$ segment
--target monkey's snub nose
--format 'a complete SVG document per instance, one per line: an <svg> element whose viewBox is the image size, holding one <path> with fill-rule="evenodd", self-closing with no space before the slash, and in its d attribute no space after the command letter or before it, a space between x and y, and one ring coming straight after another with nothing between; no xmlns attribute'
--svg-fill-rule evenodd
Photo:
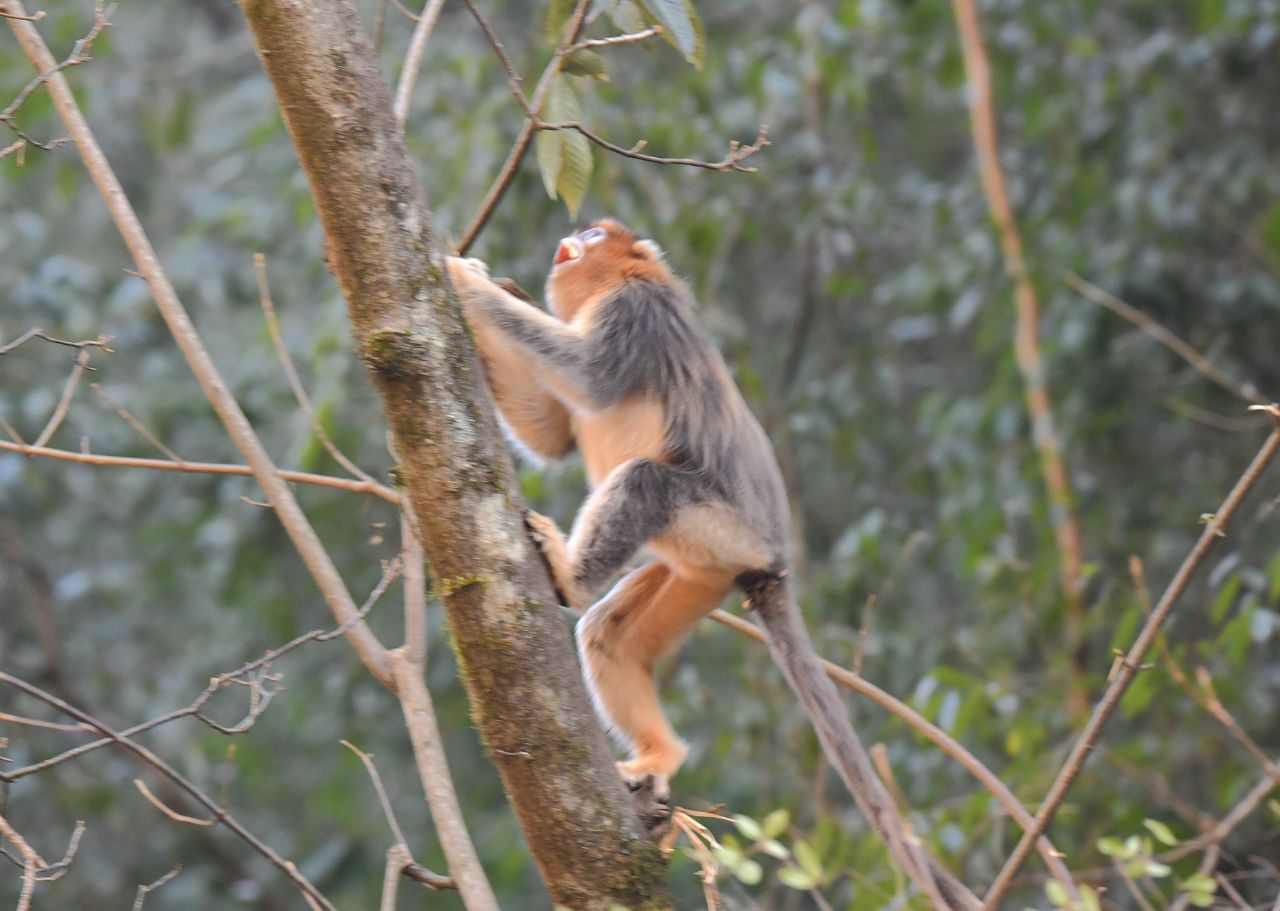
<svg viewBox="0 0 1280 911"><path fill-rule="evenodd" d="M581 257L583 252L582 245L575 238L565 238L560 243L557 249L553 262L556 265Z"/></svg>

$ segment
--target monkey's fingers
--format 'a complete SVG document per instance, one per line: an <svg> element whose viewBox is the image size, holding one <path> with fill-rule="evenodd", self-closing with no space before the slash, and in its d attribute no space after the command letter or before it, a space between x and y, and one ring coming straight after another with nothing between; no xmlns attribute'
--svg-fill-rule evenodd
<svg viewBox="0 0 1280 911"><path fill-rule="evenodd" d="M554 593L560 604L574 610L580 609L566 595L560 580L556 558L563 550L563 540L553 521L532 510L526 509L523 516L525 526L536 547L551 580Z"/></svg>

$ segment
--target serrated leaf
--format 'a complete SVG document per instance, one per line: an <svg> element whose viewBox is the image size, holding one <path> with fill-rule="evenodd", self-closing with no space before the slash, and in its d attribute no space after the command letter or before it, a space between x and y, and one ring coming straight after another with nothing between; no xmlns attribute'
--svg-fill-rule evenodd
<svg viewBox="0 0 1280 911"><path fill-rule="evenodd" d="M1158 820L1148 818L1143 820L1143 824L1156 839L1167 846L1176 846L1178 842L1171 829L1164 823Z"/></svg>
<svg viewBox="0 0 1280 911"><path fill-rule="evenodd" d="M589 141L584 136L571 130L543 131L538 133L536 151L541 176L551 198L562 198L572 217L576 217L589 185L593 164ZM551 86L543 114L546 122L578 122L581 118L580 101L571 81L568 77L557 79Z"/></svg>
<svg viewBox="0 0 1280 911"><path fill-rule="evenodd" d="M761 823L766 838L774 839L785 831L789 825L789 812L785 807L770 812Z"/></svg>
<svg viewBox="0 0 1280 911"><path fill-rule="evenodd" d="M1070 899L1064 886L1056 880L1050 880L1045 885L1045 893L1050 902L1057 907L1065 907Z"/></svg>
<svg viewBox="0 0 1280 911"><path fill-rule="evenodd" d="M563 63L564 71L572 75L592 78L601 81L608 81L608 74L605 60L601 54L589 49L582 49L569 56Z"/></svg>
<svg viewBox="0 0 1280 911"><path fill-rule="evenodd" d="M734 821L739 831L743 836L752 841L757 841L762 837L763 831L760 823L750 817L740 814L734 816Z"/></svg>
<svg viewBox="0 0 1280 911"><path fill-rule="evenodd" d="M816 886L815 880L801 869L794 867L785 867L778 871L778 878L781 883L793 889L802 890L810 890Z"/></svg>
<svg viewBox="0 0 1280 911"><path fill-rule="evenodd" d="M564 34L565 28L575 8L575 0L550 0L548 8L545 26L546 39L552 44L559 44Z"/></svg>
<svg viewBox="0 0 1280 911"><path fill-rule="evenodd" d="M690 0L640 0L639 5L649 21L663 26L663 37L684 56L686 60L696 68L701 68L705 51L705 37L700 19Z"/></svg>

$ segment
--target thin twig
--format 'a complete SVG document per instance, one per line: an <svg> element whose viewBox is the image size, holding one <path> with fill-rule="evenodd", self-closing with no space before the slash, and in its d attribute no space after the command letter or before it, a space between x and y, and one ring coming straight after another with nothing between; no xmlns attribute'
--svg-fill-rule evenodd
<svg viewBox="0 0 1280 911"><path fill-rule="evenodd" d="M1033 817L1001 779L961 744L906 704L864 678L830 661L822 660L823 669L832 681L868 698L903 721L944 752L982 784L1000 803L1012 819L1025 830L1033 824ZM1047 837L1040 837L1036 846L1054 877L1073 895L1075 888L1072 878L1058 852ZM716 610L709 615L711 619L761 643L766 643L763 631L754 623L723 610Z"/></svg>
<svg viewBox="0 0 1280 911"><path fill-rule="evenodd" d="M176 864L171 870L150 884L139 885L131 911L141 911L147 895L163 886L180 874L183 868L181 864Z"/></svg>
<svg viewBox="0 0 1280 911"><path fill-rule="evenodd" d="M42 447L50 440L65 418L70 404L83 374L88 367L89 354L87 349L82 349L77 353L74 366L66 381L58 401L47 423L32 445Z"/></svg>
<svg viewBox="0 0 1280 911"><path fill-rule="evenodd" d="M261 656L232 671L215 676L190 705L146 721L120 732L119 737L127 738L185 717L194 717L223 734L240 733L249 728L270 701L271 690L256 703L252 703L244 719L236 725L222 725L204 714L204 707L217 692L231 683L242 682L246 676L257 673L260 679L266 679L271 665L282 656L308 642L326 642L343 635L348 627L345 623L329 631L315 630L300 635L284 645L267 651ZM110 736L66 750L44 760L16 769L0 772L0 781L11 782L38 773L115 742ZM348 624L362 619L369 613L401 571L403 560L398 558L385 565L380 581L372 590L356 616Z"/></svg>
<svg viewBox="0 0 1280 911"><path fill-rule="evenodd" d="M633 33L623 34L597 39L590 39L577 42L568 46L561 52L563 57L568 57L581 50L586 49L619 45L639 42L664 33L665 29L659 25L655 25Z"/></svg>
<svg viewBox="0 0 1280 911"><path fill-rule="evenodd" d="M168 278L119 181L84 118L64 76L55 69L57 65L38 31L30 22L14 21L8 22L27 56L42 73L52 70L46 81L50 95L140 273L144 276L159 311L204 392L235 445L240 450L294 546L338 622L345 622L357 613L356 605L333 561L223 379ZM348 633L349 642L371 673L388 687L393 685L386 650L366 625L357 624ZM24 15L21 0L7 0L10 10Z"/></svg>
<svg viewBox="0 0 1280 911"><path fill-rule="evenodd" d="M1026 262L1022 238L1011 206L999 158L998 138L992 96L990 68L974 0L953 0L953 9L959 28L969 91L972 130L985 194L1001 243L1006 270L1014 283L1016 309L1015 354L1025 387L1026 400L1051 509L1062 574L1063 589L1070 606L1072 648L1083 617L1082 593L1083 561L1081 536L1056 428L1052 403L1045 382L1045 373L1038 338L1039 302Z"/></svg>
<svg viewBox="0 0 1280 911"><path fill-rule="evenodd" d="M8 723L44 729L71 732L81 732L89 729L81 724L67 724L52 722L0 712L0 722Z"/></svg>
<svg viewBox="0 0 1280 911"><path fill-rule="evenodd" d="M362 750L345 738L338 742L357 756L365 767L368 775L373 785L386 820L398 845L407 846L407 841L396 817L385 790L383 783L374 763L372 755ZM412 858L406 856L405 864Z"/></svg>
<svg viewBox="0 0 1280 911"><path fill-rule="evenodd" d="M332 441L315 412L284 344L267 278L265 256L257 252L254 256L255 269L260 293L260 304L267 324L269 335L287 379L300 408L309 420L314 434L334 460L356 478L374 484L374 479L345 456Z"/></svg>
<svg viewBox="0 0 1280 911"><path fill-rule="evenodd" d="M402 840L388 848L384 870L383 885L379 907L379 911L396 911L396 901L399 883L404 869L411 859L408 850Z"/></svg>
<svg viewBox="0 0 1280 911"><path fill-rule="evenodd" d="M1199 566L1221 536L1245 496L1280 449L1280 407L1269 406L1269 412L1277 422L1277 426L1204 529L1200 537L1175 574L1105 691L1038 809L1033 825L1027 829L994 881L985 899L985 907L990 911L998 907L1012 880L1028 856L1035 840L1049 825L1105 726L1153 643L1158 632Z"/></svg>
<svg viewBox="0 0 1280 911"><path fill-rule="evenodd" d="M1250 382L1240 382L1229 376L1179 336L1154 319L1108 291L1084 279L1072 271L1066 271L1063 276L1066 283L1087 299L1106 308L1138 328L1179 357L1196 371L1230 393L1253 404L1265 404L1268 400L1261 396L1256 386Z"/></svg>
<svg viewBox="0 0 1280 911"><path fill-rule="evenodd" d="M113 399L99 383L91 383L90 387L96 395L136 432L155 448L161 452L174 462L186 465L186 461L173 450L167 446L153 433L144 425Z"/></svg>
<svg viewBox="0 0 1280 911"><path fill-rule="evenodd" d="M60 461L107 467L134 468L202 474L254 477L254 470L249 466L225 463L183 462L144 458L113 456L49 448L40 448L18 442L0 441L0 451L9 451L31 457L49 458ZM280 477L286 481L358 493L371 494L397 506L400 502L399 495L392 489L383 484L289 470L279 470ZM15 433L1 418L0 427Z"/></svg>
<svg viewBox="0 0 1280 911"><path fill-rule="evenodd" d="M211 813L214 818L233 832L255 851L284 873L311 899L327 911L336 911L332 905L292 862L287 861L243 826L230 812L219 806L190 781L152 751L115 731L88 713L31 684L0 670L0 681L92 727L107 738L132 752L175 784L178 788Z"/></svg>
<svg viewBox="0 0 1280 911"><path fill-rule="evenodd" d="M396 123L402 127L406 121L412 93L427 42L433 29L443 4L443 0L429 0L427 6L418 18L397 86L393 108Z"/></svg>
<svg viewBox="0 0 1280 911"><path fill-rule="evenodd" d="M99 348L108 353L113 353L114 349L107 346L114 338L106 336L99 336L96 340L73 341L58 338L47 334L36 327L28 330L14 340L0 347L0 355L4 355L9 353L32 339L37 338L53 344L78 349L93 347Z"/></svg>
<svg viewBox="0 0 1280 911"><path fill-rule="evenodd" d="M182 814L170 808L157 798L140 778L134 778L133 783L142 796L165 816L177 822L205 828L212 827L218 824L218 819L201 819Z"/></svg>
<svg viewBox="0 0 1280 911"><path fill-rule="evenodd" d="M1119 861L1113 859L1113 865L1116 872L1120 877L1126 888L1142 911L1156 911L1153 907L1139 886L1127 872Z"/></svg>
<svg viewBox="0 0 1280 911"><path fill-rule="evenodd" d="M767 124L760 125L756 139L751 144L743 145L736 140L730 141L730 151L721 159L715 162L689 158L673 158L650 155L639 151L642 143L627 149L598 136L579 121L552 123L539 121L534 124L537 131L548 131L571 130L579 133L595 144L619 156L661 165L687 166L715 171L735 171L745 173L754 173L758 170L752 166L743 166L740 162L770 145Z"/></svg>

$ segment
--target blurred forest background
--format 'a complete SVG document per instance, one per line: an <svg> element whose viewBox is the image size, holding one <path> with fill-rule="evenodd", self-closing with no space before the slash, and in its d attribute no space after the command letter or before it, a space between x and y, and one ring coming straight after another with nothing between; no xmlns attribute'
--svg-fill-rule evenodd
<svg viewBox="0 0 1280 911"><path fill-rule="evenodd" d="M1042 304L1041 345L1087 561L1082 615L1072 623L1013 345L1014 299L975 165L962 56L950 4L937 0L696 0L707 38L701 70L660 41L603 50L609 81L576 78L586 124L626 148L714 160L767 122L773 145L751 159L754 175L655 166L594 151L595 170L580 218L614 214L660 243L701 301L702 314L783 462L805 556L797 585L820 651L908 701L989 764L1030 808L1042 798L1113 661L1144 619L1130 558L1138 556L1157 595L1270 429L1269 421L1069 284L1073 272L1146 312L1266 400L1280 395L1280 10L1277 0L988 0L980 5L993 71L1003 164ZM264 252L286 343L331 435L360 466L384 480L390 466L379 402L356 357L308 189L240 12L230 0L124 1L86 64L67 73L179 291L248 416L282 466L338 474L284 381L259 308L252 254ZM0 452L0 665L124 727L188 704L211 677L330 620L308 575L251 480L72 465ZM300 648L279 663L287 687L252 730L231 741L188 719L142 739L214 794L344 908L376 905L388 835L365 771L339 738L372 752L420 860L442 868L397 705L341 641ZM72 147L0 160L0 344L35 326L67 339L112 335L114 353L92 353L93 381L186 460L240 461L164 329L76 154ZM677 802L755 816L790 810L786 843L809 846L825 901L842 908L884 908L894 882L781 679L758 645L708 622L662 675L667 706L693 752L675 784ZM37 891L37 907L116 908L177 862L185 867L146 907L299 908L295 887L227 834L174 824L142 801L130 782L140 771L127 754L101 751L14 785L6 811L45 854L57 855L77 818L88 827L72 871ZM1160 832L1183 842L1229 811L1259 780L1258 762L1185 692L1158 655L1132 686L1050 833L1074 871L1109 868L1098 841ZM1189 674L1203 665L1222 703L1268 757L1280 755L1280 482L1271 471L1207 563L1167 628L1170 653ZM443 234L462 234L522 122L501 67L461 3L446 3L417 82L406 134ZM856 714L866 741L884 743L918 829L970 883L989 882L1020 834L982 787L905 725L859 699ZM432 612L429 676L471 834L506 909L549 905L471 720L438 609ZM532 155L471 253L538 290L557 240L578 222L546 194ZM368 592L398 547L395 509L371 497L304 487L297 493L355 592ZM32 440L55 404L75 353L36 341L0 358L0 416ZM1280 802L1271 799L1229 834L1219 866L1247 901L1268 908L1280 877ZM52 446L123 455L156 454L101 398L82 388ZM521 71L535 76L547 58L544 3L483 4ZM575 462L556 470L521 469L531 505L568 523L583 492L583 472ZM731 908L808 908L816 899L781 883L765 856L761 883L724 882ZM39 27L61 58L93 21L88 2L49 0ZM75 736L0 723L5 759L22 765L64 748ZM20 92L32 70L7 31L0 39L0 103ZM393 4L386 10L381 57L394 81L413 25ZM1167 903L1203 857L1194 851L1167 873L1145 871L1149 901ZM43 90L21 108L21 128L41 138L63 135ZM677 855L670 878L682 908L702 901L694 863ZM1017 887L1022 905L1050 907L1033 859ZM461 908L457 895L402 892L401 907ZM390 606L371 615L374 630L398 631L399 614ZM17 899L17 868L0 875L0 904ZM1137 907L1114 878L1105 897L1114 907ZM0 711L36 710L2 689ZM234 691L214 714L243 710ZM377 3L360 5L372 32Z"/></svg>

